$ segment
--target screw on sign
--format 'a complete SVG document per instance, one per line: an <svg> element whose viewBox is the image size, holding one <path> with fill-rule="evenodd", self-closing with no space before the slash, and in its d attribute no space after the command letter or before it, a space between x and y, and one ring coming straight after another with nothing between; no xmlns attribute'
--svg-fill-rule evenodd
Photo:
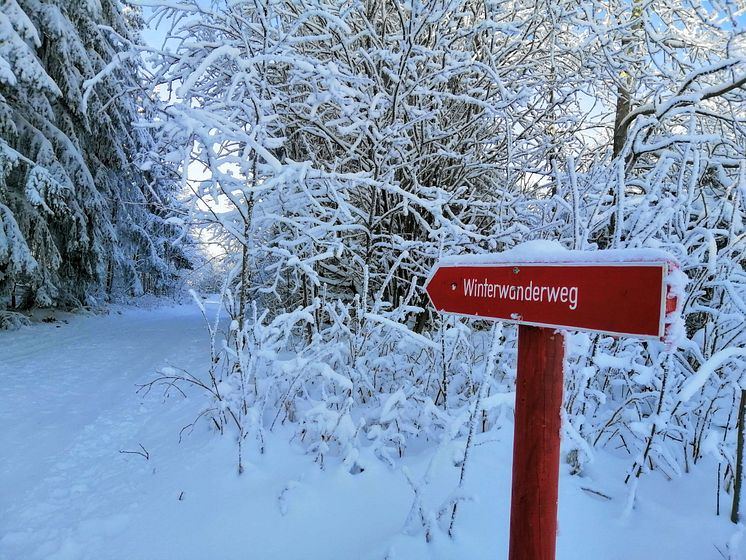
<svg viewBox="0 0 746 560"><path fill-rule="evenodd" d="M551 560L555 558L562 393L563 387L564 335L557 329L580 330L618 336L629 336L669 342L669 332L676 319L678 301L683 299L680 291L685 279L674 259L664 252L656 250L566 251L557 244L530 242L504 253L489 255L470 255L443 259L434 268L426 286L427 293L438 312L518 323L518 354L509 560Z"/></svg>

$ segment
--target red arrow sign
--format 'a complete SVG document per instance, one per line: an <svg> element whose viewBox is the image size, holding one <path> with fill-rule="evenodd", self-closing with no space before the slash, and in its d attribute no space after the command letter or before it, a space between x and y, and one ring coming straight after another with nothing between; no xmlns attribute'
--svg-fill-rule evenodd
<svg viewBox="0 0 746 560"><path fill-rule="evenodd" d="M437 266L426 288L433 305L440 311L476 317L489 318L529 325L599 332L607 334L659 338L664 336L666 308L673 306L666 299L666 286L667 262L592 263L579 263L468 265Z"/></svg>
<svg viewBox="0 0 746 560"><path fill-rule="evenodd" d="M674 265L654 257L648 262L608 262L614 259L632 259L621 251L592 252L547 250L546 244L535 244L518 249L518 254L543 254L550 262L511 263L509 253L480 257L493 261L489 263L467 256L464 263L450 259L436 267L426 288L432 302L439 311L519 323L513 474L509 560L553 560L555 555L560 437L560 409L562 404L564 337L556 328L594 331L608 334L660 338L665 335L666 313L676 310L676 296L668 293L667 274ZM559 262L565 255L578 260L571 262Z"/></svg>

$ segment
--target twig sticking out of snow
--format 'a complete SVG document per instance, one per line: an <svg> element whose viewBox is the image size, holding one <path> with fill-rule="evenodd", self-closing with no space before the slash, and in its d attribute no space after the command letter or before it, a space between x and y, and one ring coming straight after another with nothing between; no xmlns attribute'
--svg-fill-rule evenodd
<svg viewBox="0 0 746 560"><path fill-rule="evenodd" d="M136 450L135 451L127 450L119 450L120 455L121 454L130 454L139 455L143 457L147 460L149 460L149 454L142 444L138 444L141 449L140 451Z"/></svg>

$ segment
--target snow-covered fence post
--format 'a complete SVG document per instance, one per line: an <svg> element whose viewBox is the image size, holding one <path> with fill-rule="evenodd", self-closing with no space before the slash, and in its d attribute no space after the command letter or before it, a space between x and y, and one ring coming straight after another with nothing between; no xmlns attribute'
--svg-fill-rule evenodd
<svg viewBox="0 0 746 560"><path fill-rule="evenodd" d="M509 560L551 560L555 559L562 397L563 391L564 335L556 329L583 330L618 336L629 336L661 340L676 336L682 326L674 319L680 305L684 283L676 262L665 252L652 250L567 251L557 242L530 242L503 253L447 257L440 260L429 277L426 290L437 311L480 318L494 319L519 324Z"/></svg>

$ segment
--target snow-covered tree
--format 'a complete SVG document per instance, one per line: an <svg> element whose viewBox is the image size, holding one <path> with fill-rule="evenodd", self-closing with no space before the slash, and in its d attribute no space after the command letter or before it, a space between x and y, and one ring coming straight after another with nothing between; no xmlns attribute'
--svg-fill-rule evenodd
<svg viewBox="0 0 746 560"><path fill-rule="evenodd" d="M171 49L156 52L155 82L170 99L167 116L158 119L159 165L171 165L195 195L198 220L214 227L236 258L226 282L231 326L227 348L215 347L211 374L217 425L239 425L240 440L284 420L298 426L298 435L320 459L334 450L350 457L350 438L373 446L386 462L404 452L409 438L456 437L481 414L482 430L502 420L513 381L514 331L504 328L491 344L499 367L485 366L484 324L431 315L422 288L432 263L441 255L502 250L528 239L555 239L569 248L664 247L678 258L689 282L682 347L676 353L654 343L575 335L568 362L567 421L572 460L579 471L594 447L608 444L630 454L629 482L651 469L682 473L708 452L719 456L726 483L733 479L734 408L741 383L741 357L730 350L744 344L744 194L746 140L743 135L746 56L735 9L729 4L614 2L412 2L152 1L157 18L171 18ZM293 365L277 357L289 350L296 357Z"/></svg>
<svg viewBox="0 0 746 560"><path fill-rule="evenodd" d="M35 305L86 305L111 295L114 290L136 293L145 288L151 291L164 290L172 281L181 252L171 242L179 232L167 220L175 182L138 166L137 157L153 143L147 131L135 126L152 104L138 81L138 66L131 48L138 32L132 26L135 13L124 9L118 1L83 2L6 0L0 9L0 58L3 70L0 85L2 172L0 198L4 236L0 241L0 294L11 308Z"/></svg>
<svg viewBox="0 0 746 560"><path fill-rule="evenodd" d="M729 352L744 345L743 311L744 213L744 177L746 145L743 128L746 76L746 53L742 35L734 24L738 14L726 5L620 2L614 10L587 2L585 9L588 51L594 87L613 117L605 120L610 146L602 157L573 162L555 175L560 194L547 202L556 211L547 213L554 225L546 221L538 227L549 227L553 238L617 247L663 246L678 257L689 280L686 299L682 303L687 339L675 356L664 357L657 345L602 339L589 341L572 378L568 408L578 430L594 445L610 443L630 453L629 481L650 469L662 469L671 476L687 470L707 453L717 456L727 487L734 475L735 409L743 382L741 358Z"/></svg>

